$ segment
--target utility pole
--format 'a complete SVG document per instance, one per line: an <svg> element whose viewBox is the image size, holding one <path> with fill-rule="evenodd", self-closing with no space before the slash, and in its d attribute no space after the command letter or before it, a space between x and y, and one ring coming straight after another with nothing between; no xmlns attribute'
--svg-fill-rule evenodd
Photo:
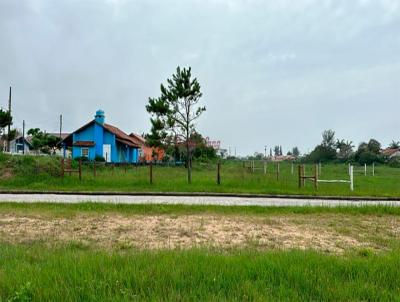
<svg viewBox="0 0 400 302"><path fill-rule="evenodd" d="M7 142L7 151L10 152L10 125L8 125L8 129ZM8 110L11 117L11 103L12 89L10 85L9 92L9 101L8 108L9 106Z"/></svg>
<svg viewBox="0 0 400 302"><path fill-rule="evenodd" d="M23 150L23 154L25 154L25 120L23 120L23 125L22 136Z"/></svg>
<svg viewBox="0 0 400 302"><path fill-rule="evenodd" d="M264 156L266 160L267 157L267 146L265 146L264 151Z"/></svg>
<svg viewBox="0 0 400 302"><path fill-rule="evenodd" d="M61 141L62 135L62 113L60 116L60 122L59 137Z"/></svg>

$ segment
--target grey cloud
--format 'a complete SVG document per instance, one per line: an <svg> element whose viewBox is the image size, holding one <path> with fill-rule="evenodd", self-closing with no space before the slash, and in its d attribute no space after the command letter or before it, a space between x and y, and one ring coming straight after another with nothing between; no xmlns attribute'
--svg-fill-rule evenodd
<svg viewBox="0 0 400 302"><path fill-rule="evenodd" d="M319 142L322 129L335 128L339 136L358 142L373 136L386 144L393 139L400 139L398 120L400 90L398 83L400 68L400 7L398 1L318 1L204 0L134 1L114 0L102 1L40 0L24 1L2 0L0 6L0 99L5 107L8 85L13 85L16 122L17 127L24 118L28 125L42 127L55 132L59 113L64 114L66 130L73 130L91 118L97 108L104 108L109 121L127 131L143 132L149 129L148 116L144 108L149 96L158 96L160 83L172 74L178 65L190 65L202 85L207 111L198 123L198 127L205 135L222 141L225 147L236 148L242 154L262 151L265 145L281 144L286 149L296 144L304 152Z"/></svg>

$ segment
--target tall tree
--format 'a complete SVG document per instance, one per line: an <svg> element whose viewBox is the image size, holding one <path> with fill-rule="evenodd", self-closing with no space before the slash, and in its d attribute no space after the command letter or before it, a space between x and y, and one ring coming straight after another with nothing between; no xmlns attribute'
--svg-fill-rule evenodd
<svg viewBox="0 0 400 302"><path fill-rule="evenodd" d="M338 152L337 157L340 159L347 159L353 154L353 150L354 146L352 141L339 140L338 138L335 145L338 150Z"/></svg>
<svg viewBox="0 0 400 302"><path fill-rule="evenodd" d="M298 157L300 154L299 148L296 146L292 148L292 152L291 152L293 156Z"/></svg>
<svg viewBox="0 0 400 302"><path fill-rule="evenodd" d="M173 143L174 145L185 143L187 163L186 161L188 183L192 182L192 145L190 139L191 135L195 133L195 122L207 108L198 105L202 95L199 84L196 78L192 78L191 72L191 68L183 68L177 67L176 72L171 79L167 79L167 86L161 85L161 96L157 98L149 98L149 102L145 109L151 114L151 121L152 127L150 133L146 137L147 143L151 146L160 146Z"/></svg>
<svg viewBox="0 0 400 302"><path fill-rule="evenodd" d="M326 162L332 160L336 158L335 137L335 132L332 130L325 130L322 134L322 140L321 144L317 145L311 153L307 156L307 160L314 162Z"/></svg>
<svg viewBox="0 0 400 302"><path fill-rule="evenodd" d="M335 144L335 132L332 130L325 130L322 134L323 139L322 142L322 146L330 148L333 148Z"/></svg>
<svg viewBox="0 0 400 302"><path fill-rule="evenodd" d="M393 149L397 149L400 148L400 141L395 141L393 139L389 146L389 148Z"/></svg>
<svg viewBox="0 0 400 302"><path fill-rule="evenodd" d="M34 150L40 151L44 153L49 154L53 151L59 143L60 142L60 138L49 134L42 131L38 128L33 128L28 130L27 134L31 136L32 136L32 146Z"/></svg>
<svg viewBox="0 0 400 302"><path fill-rule="evenodd" d="M277 144L275 147L274 145L274 155L275 157L280 155L280 148Z"/></svg>
<svg viewBox="0 0 400 302"><path fill-rule="evenodd" d="M4 136L5 134L5 128L11 125L12 125L12 117L10 112L2 109L0 109L0 133L3 137L4 140L6 137ZM7 137L7 141L8 141L8 137ZM7 147L8 149L8 144Z"/></svg>

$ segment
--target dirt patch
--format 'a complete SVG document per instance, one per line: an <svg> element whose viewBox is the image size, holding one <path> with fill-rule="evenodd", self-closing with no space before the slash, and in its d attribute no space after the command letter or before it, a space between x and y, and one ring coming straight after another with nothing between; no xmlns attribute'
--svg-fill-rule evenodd
<svg viewBox="0 0 400 302"><path fill-rule="evenodd" d="M13 170L10 168L5 168L0 171L0 180L4 180L11 179L11 178L15 176L14 175Z"/></svg>
<svg viewBox="0 0 400 302"><path fill-rule="evenodd" d="M106 248L171 249L184 249L194 247L242 248L253 247L260 249L313 249L326 252L339 254L349 249L357 248L386 249L369 235L371 233L380 238L398 238L400 222L397 217L389 219L382 217L340 217L333 215L298 215L263 217L208 215L185 215L181 216L163 215L144 216L146 215L125 216L116 214L102 215L82 215L66 218L52 218L44 216L28 216L9 214L0 214L0 234L3 241L15 243L38 241L45 242L49 244L74 241Z"/></svg>

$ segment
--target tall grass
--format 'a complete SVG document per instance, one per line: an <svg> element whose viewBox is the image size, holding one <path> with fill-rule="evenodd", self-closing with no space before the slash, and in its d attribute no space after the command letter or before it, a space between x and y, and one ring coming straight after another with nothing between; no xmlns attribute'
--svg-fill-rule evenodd
<svg viewBox="0 0 400 302"><path fill-rule="evenodd" d="M205 214L238 215L264 215L287 214L337 214L360 215L389 215L400 216L400 207L378 205L376 206L369 206L319 207L308 206L298 207L271 207L249 206L224 206L202 205L174 205L140 204L122 204L86 202L73 204L53 203L26 203L2 202L0 205L0 213L46 214L52 216L68 216L86 213L90 214L117 213L127 215L182 215Z"/></svg>
<svg viewBox="0 0 400 302"><path fill-rule="evenodd" d="M142 252L107 252L96 250L85 250L74 244L53 250L37 246L20 246L0 245L0 299L5 300L15 298L36 301L180 301L251 301L275 300L280 301L342 301L359 300L368 301L393 301L399 298L400 258L399 252L378 256L368 253L343 257L329 256L307 251L271 252L238 251L229 253L203 250Z"/></svg>

